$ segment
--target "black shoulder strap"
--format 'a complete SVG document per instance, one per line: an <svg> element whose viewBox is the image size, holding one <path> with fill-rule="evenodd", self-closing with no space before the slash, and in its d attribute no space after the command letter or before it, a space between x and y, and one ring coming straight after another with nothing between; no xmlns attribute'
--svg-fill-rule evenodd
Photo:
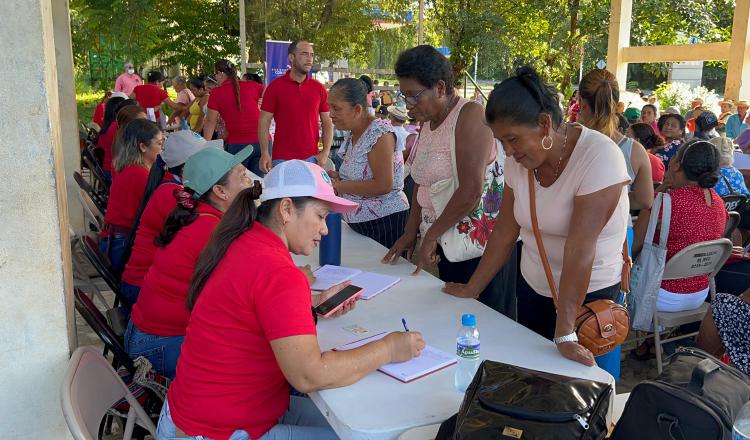
<svg viewBox="0 0 750 440"><path fill-rule="evenodd" d="M724 174L721 174L721 176L724 181L728 187L730 191L730 194L734 195L735 193L735 192L729 181Z"/></svg>

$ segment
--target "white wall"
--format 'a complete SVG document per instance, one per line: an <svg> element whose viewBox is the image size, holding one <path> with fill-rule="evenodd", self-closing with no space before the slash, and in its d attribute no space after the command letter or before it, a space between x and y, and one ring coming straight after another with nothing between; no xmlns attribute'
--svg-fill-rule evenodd
<svg viewBox="0 0 750 440"><path fill-rule="evenodd" d="M10 0L5 2L0 19L0 83L4 84L0 106L0 182L0 388L0 437L4 439L57 439L69 437L60 409L59 392L69 353L69 342L66 324L65 288L70 286L70 251L60 244L67 240L67 213L53 32L51 2L60 0Z"/></svg>

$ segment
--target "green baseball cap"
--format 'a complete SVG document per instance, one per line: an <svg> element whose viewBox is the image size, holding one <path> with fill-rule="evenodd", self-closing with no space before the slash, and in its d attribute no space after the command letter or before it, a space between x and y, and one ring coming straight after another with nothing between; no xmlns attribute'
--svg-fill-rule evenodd
<svg viewBox="0 0 750 440"><path fill-rule="evenodd" d="M193 191L196 198L198 198L211 189L224 175L251 155L253 151L253 147L249 145L234 155L215 147L208 147L192 155L186 162L183 171L183 185Z"/></svg>
<svg viewBox="0 0 750 440"><path fill-rule="evenodd" d="M632 107L625 109L623 116L631 123L635 123L641 116L641 112L639 109Z"/></svg>

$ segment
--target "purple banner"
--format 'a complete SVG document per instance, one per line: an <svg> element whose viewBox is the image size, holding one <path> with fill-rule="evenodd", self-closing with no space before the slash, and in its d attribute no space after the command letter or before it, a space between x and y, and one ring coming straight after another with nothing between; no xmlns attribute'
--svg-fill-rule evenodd
<svg viewBox="0 0 750 440"><path fill-rule="evenodd" d="M275 79L284 75L289 68L288 53L288 48L291 41L280 41L266 40L266 86Z"/></svg>

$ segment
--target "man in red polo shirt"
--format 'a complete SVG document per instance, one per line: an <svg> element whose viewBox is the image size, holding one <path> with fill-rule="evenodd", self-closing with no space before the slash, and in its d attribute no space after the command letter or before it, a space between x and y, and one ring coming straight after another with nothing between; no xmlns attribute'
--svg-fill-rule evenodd
<svg viewBox="0 0 750 440"><path fill-rule="evenodd" d="M268 85L263 96L258 131L261 150L260 169L267 174L272 166L283 161L297 159L317 163L322 167L327 162L333 138L333 126L330 118L326 90L323 85L309 76L314 59L313 44L302 40L291 43L288 50L288 58L291 67L284 76L277 78ZM275 120L276 128L273 144L273 157L268 144L271 119ZM318 152L320 122L322 126L323 150Z"/></svg>

